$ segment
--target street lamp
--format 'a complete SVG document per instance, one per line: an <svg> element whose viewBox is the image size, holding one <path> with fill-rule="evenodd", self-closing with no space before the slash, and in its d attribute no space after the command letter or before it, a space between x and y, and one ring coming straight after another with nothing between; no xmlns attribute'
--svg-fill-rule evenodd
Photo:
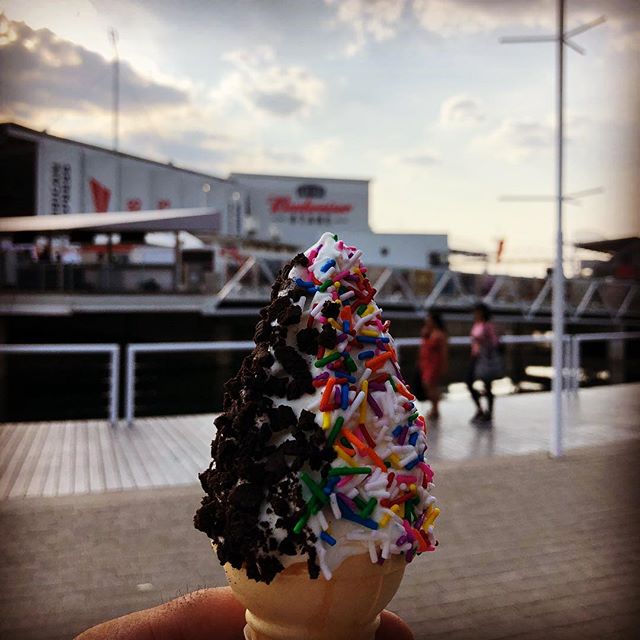
<svg viewBox="0 0 640 640"><path fill-rule="evenodd" d="M563 257L563 205L565 200L574 199L580 194L565 196L563 190L564 168L564 49L566 45L581 55L586 52L583 48L571 41L571 38L603 23L607 19L603 16L565 32L565 0L558 0L556 33L552 35L504 37L499 42L506 44L556 42L556 195L551 197L543 196L510 196L508 200L535 201L547 201L552 200L556 202L555 259L553 274L552 327L553 331L552 358L553 377L552 381L553 403L553 414L550 451L552 456L557 457L563 454L563 441L564 419L562 403L563 377L564 321L565 311Z"/></svg>

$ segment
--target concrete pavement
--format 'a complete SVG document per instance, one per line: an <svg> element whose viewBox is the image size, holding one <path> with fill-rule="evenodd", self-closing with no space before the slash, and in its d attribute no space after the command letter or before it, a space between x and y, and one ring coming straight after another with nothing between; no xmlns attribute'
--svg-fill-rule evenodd
<svg viewBox="0 0 640 640"><path fill-rule="evenodd" d="M551 460L544 453L436 463L437 494L444 509L437 526L441 544L437 552L419 558L409 566L406 577L390 607L409 623L418 639L483 640L506 638L633 638L640 625L640 465L640 441L634 439L571 451L565 459ZM201 492L192 486L46 498L28 498L0 503L0 551L4 560L0 572L0 634L5 640L66 638L99 621L159 603L200 587L224 584L223 574L211 555L206 538L191 527L191 519Z"/></svg>

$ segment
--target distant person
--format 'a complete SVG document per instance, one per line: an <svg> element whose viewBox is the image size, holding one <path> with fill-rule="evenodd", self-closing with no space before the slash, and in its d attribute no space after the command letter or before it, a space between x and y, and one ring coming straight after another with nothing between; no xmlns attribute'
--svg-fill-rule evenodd
<svg viewBox="0 0 640 640"><path fill-rule="evenodd" d="M448 349L446 328L440 312L430 311L425 322L422 332L422 341L420 346L418 366L420 374L420 378L425 398L431 402L432 407L427 417L436 421L440 417L439 404L441 397L441 389L442 379L448 368Z"/></svg>
<svg viewBox="0 0 640 640"><path fill-rule="evenodd" d="M491 422L493 417L494 397L492 390L492 381L502 376L502 365L498 347L499 342L495 327L491 319L491 313L489 307L483 303L479 303L474 308L474 322L471 329L471 354L466 383L477 410L471 422ZM473 387L476 380L481 380L484 386L484 396L487 402L487 407L484 411L481 402L481 393Z"/></svg>

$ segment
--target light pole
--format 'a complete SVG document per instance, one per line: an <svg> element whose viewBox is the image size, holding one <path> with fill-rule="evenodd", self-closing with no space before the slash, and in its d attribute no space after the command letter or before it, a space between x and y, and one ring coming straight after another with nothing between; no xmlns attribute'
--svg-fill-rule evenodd
<svg viewBox="0 0 640 640"><path fill-rule="evenodd" d="M118 151L119 143L119 108L120 96L119 67L118 34L114 28L110 28L109 34L114 48L112 99L113 97L112 114L112 124L113 146L113 150Z"/></svg>
<svg viewBox="0 0 640 640"><path fill-rule="evenodd" d="M552 353L552 366L553 370L552 387L553 404L550 446L551 455L555 457L563 454L563 441L564 419L562 402L563 382L564 323L565 312L563 258L563 205L566 198L563 190L564 168L564 59L565 45L584 55L584 49L572 42L570 38L598 25L605 21L604 16L565 32L565 0L558 0L557 11L557 25L555 35L539 36L505 37L501 39L501 43L526 43L555 42L556 46L556 193L553 199L556 203L555 256L552 283L553 298L552 303L552 328L553 332ZM548 198L524 197L528 201L535 199L543 201ZM511 196L510 200L517 199Z"/></svg>

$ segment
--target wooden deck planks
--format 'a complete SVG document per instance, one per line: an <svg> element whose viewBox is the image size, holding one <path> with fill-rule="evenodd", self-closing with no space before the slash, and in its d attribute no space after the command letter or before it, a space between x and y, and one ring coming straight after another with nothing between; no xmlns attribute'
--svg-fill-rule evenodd
<svg viewBox="0 0 640 640"><path fill-rule="evenodd" d="M121 460L123 464L130 472L134 488L148 488L154 486L153 480L150 476L143 464L137 451L136 447L132 445L131 438L131 428L122 425L113 435L114 451L116 458Z"/></svg>
<svg viewBox="0 0 640 640"><path fill-rule="evenodd" d="M17 443L24 435L24 430L18 429L16 425L8 424L2 427L3 440L2 441L2 447L0 447L0 474L3 474L4 470L11 459L17 445Z"/></svg>
<svg viewBox="0 0 640 640"><path fill-rule="evenodd" d="M42 427L46 434L44 440L41 445L38 459L34 467L33 473L29 482L26 487L24 495L32 495L36 496L41 494L48 475L48 471L52 461L52 455L55 450L57 440L56 435L56 431L53 427L49 428L44 425Z"/></svg>
<svg viewBox="0 0 640 640"><path fill-rule="evenodd" d="M196 483L198 474L210 463L210 444L215 432L212 415L141 418L132 429L122 424L112 429L106 421L90 421L8 424L0 424L0 499L24 496L55 496L139 488L149 488ZM444 406L447 422L430 429L429 441L431 460L494 456L546 450L548 439L549 403L547 394L530 394L498 399L496 426L492 429L478 429L467 424L470 403L449 402ZM640 385L621 385L616 387L582 390L579 403L572 410L572 420L567 429L566 444L568 448L640 437L640 426L636 417L640 406Z"/></svg>
<svg viewBox="0 0 640 640"><path fill-rule="evenodd" d="M15 434L15 425L9 424L4 425L0 425L0 458L1 460L3 449L4 451L5 446Z"/></svg>
<svg viewBox="0 0 640 640"><path fill-rule="evenodd" d="M163 429L159 428L159 421L155 420L148 423L143 427L145 431L144 436L149 445L148 449L151 459L156 461L162 469L166 484L173 485L183 484L185 479L180 458L175 449L175 445L169 440L167 435Z"/></svg>
<svg viewBox="0 0 640 640"><path fill-rule="evenodd" d="M62 461L64 440L66 425L63 423L57 423L54 425L50 425L50 429L54 436L53 442L50 451L50 458L41 492L37 495L47 496L48 497L57 495L58 491L58 486Z"/></svg>
<svg viewBox="0 0 640 640"><path fill-rule="evenodd" d="M98 430L99 421L92 421L87 425L86 432L88 440L87 442L88 466L89 491L93 493L104 491L106 487L105 472L103 459L100 450L100 436Z"/></svg>
<svg viewBox="0 0 640 640"><path fill-rule="evenodd" d="M122 488L131 488L135 486L129 472L128 468L121 468L125 465L118 462L114 445L112 434L113 427L103 422L99 422L96 426L96 431L99 444L99 451L101 458L101 462L104 473L105 490L116 490Z"/></svg>
<svg viewBox="0 0 640 640"><path fill-rule="evenodd" d="M64 495L72 493L74 489L75 459L75 446L76 430L72 422L67 422L64 427L63 440L57 486L55 495Z"/></svg>
<svg viewBox="0 0 640 640"><path fill-rule="evenodd" d="M72 426L75 432L75 442L73 486L71 493L76 494L90 493L88 461L88 430L86 426L81 423L73 423Z"/></svg>
<svg viewBox="0 0 640 640"><path fill-rule="evenodd" d="M151 481L151 486L155 487L164 486L170 484L161 460L158 455L157 448L157 444L152 437L152 433L147 433L147 420L140 422L135 428L129 428L128 439L135 449L138 455L139 463L143 466Z"/></svg>
<svg viewBox="0 0 640 640"><path fill-rule="evenodd" d="M171 420L167 419L162 423L164 427L173 439L182 449L192 464L189 466L190 470L195 467L202 470L209 464L209 447L195 436L192 431L188 428L188 420L180 419L176 419L175 423Z"/></svg>
<svg viewBox="0 0 640 640"><path fill-rule="evenodd" d="M23 427L22 432L18 434L18 437L10 455L6 460L0 478L0 500L7 497L16 479L30 448L37 429L37 425L30 423Z"/></svg>
<svg viewBox="0 0 640 640"><path fill-rule="evenodd" d="M17 474L13 483L8 492L8 497L21 497L26 495L28 487L34 475L41 457L43 447L49 432L45 425L40 424L36 424L32 440L23 459L21 467L17 470Z"/></svg>

